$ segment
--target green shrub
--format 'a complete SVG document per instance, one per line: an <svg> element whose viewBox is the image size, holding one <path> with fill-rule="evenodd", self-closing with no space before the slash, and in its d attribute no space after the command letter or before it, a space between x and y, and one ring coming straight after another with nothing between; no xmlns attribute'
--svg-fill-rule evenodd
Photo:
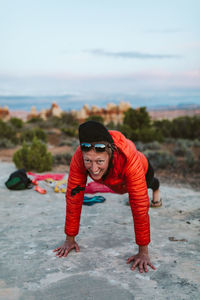
<svg viewBox="0 0 200 300"><path fill-rule="evenodd" d="M188 139L176 139L176 141L175 141L177 145L184 146L187 148L187 147L191 147L193 145L193 141Z"/></svg>
<svg viewBox="0 0 200 300"><path fill-rule="evenodd" d="M176 156L181 156L181 157L185 156L187 152L188 152L190 147L193 145L193 141L186 139L179 139L174 142L175 144L174 150L173 151Z"/></svg>
<svg viewBox="0 0 200 300"><path fill-rule="evenodd" d="M86 120L87 121L91 120L99 122L103 124L104 124L104 120L102 116L98 115L91 115L93 116L89 116Z"/></svg>
<svg viewBox="0 0 200 300"><path fill-rule="evenodd" d="M9 122L10 124L16 128L20 129L23 128L24 124L23 120L22 120L18 118L14 118L14 117L10 119Z"/></svg>
<svg viewBox="0 0 200 300"><path fill-rule="evenodd" d="M171 134L172 130L172 121L171 121L167 119L162 119L164 120L157 120L153 122L153 124L154 128L161 132L161 133L164 138L168 138L172 136Z"/></svg>
<svg viewBox="0 0 200 300"><path fill-rule="evenodd" d="M123 133L128 139L131 139L132 135L132 130L130 126L126 124L122 124L121 126L120 124L119 132L120 130L122 134Z"/></svg>
<svg viewBox="0 0 200 300"><path fill-rule="evenodd" d="M4 139L4 138L11 141L12 144L16 144L18 143L17 132L12 126L4 122L5 121L0 120L0 139Z"/></svg>
<svg viewBox="0 0 200 300"><path fill-rule="evenodd" d="M45 132L41 129L40 128L36 128L32 131L34 131L34 136L41 140L41 141L46 142L47 142L47 136Z"/></svg>
<svg viewBox="0 0 200 300"><path fill-rule="evenodd" d="M42 128L63 128L67 126L77 128L78 126L78 122L74 115L70 112L63 112L60 117L54 116L49 117L46 121L43 121Z"/></svg>
<svg viewBox="0 0 200 300"><path fill-rule="evenodd" d="M185 157L185 161L188 167L190 167L190 168L194 166L195 162L195 159L194 155L191 151L187 151Z"/></svg>
<svg viewBox="0 0 200 300"><path fill-rule="evenodd" d="M120 123L116 124L112 121L107 124L106 125L107 129L110 130L120 130L120 124L118 124Z"/></svg>
<svg viewBox="0 0 200 300"><path fill-rule="evenodd" d="M146 143L152 142L155 141L163 141L163 137L161 131L157 128L152 126L151 118L150 117L145 107L140 107L142 108L136 109L137 110L131 108L127 111L124 114L123 124L120 128L121 132L128 138L132 140L133 142L140 141Z"/></svg>
<svg viewBox="0 0 200 300"><path fill-rule="evenodd" d="M32 118L26 122L32 124L37 124L38 126L44 123L45 121L40 117L34 117Z"/></svg>
<svg viewBox="0 0 200 300"><path fill-rule="evenodd" d="M139 109L135 109L129 108L124 114L124 116L123 123L127 125L132 129L134 129L149 128L151 125L151 120L149 115L145 107L140 107Z"/></svg>
<svg viewBox="0 0 200 300"><path fill-rule="evenodd" d="M155 169L159 169L158 168L164 169L175 165L176 161L176 159L173 155L166 151L159 151L147 150L143 152L150 161Z"/></svg>
<svg viewBox="0 0 200 300"><path fill-rule="evenodd" d="M13 156L13 160L17 168L24 168L28 171L29 170L34 170L38 172L48 171L51 170L52 166L52 156L50 152L47 152L47 149L46 144L43 143L36 137L35 136L31 145L27 145L24 141L22 148L21 148L15 152Z"/></svg>
<svg viewBox="0 0 200 300"><path fill-rule="evenodd" d="M14 153L13 157L13 161L18 169L25 168L26 170L30 170L31 168L29 166L30 164L28 160L28 154L30 150L30 148L24 141L23 144L21 148Z"/></svg>
<svg viewBox="0 0 200 300"><path fill-rule="evenodd" d="M195 139L193 142L193 146L196 147L200 147L200 140L199 139Z"/></svg>
<svg viewBox="0 0 200 300"><path fill-rule="evenodd" d="M60 119L61 119L62 126L65 125L63 126L69 125L67 126L78 127L78 122L74 115L70 112L63 112Z"/></svg>
<svg viewBox="0 0 200 300"><path fill-rule="evenodd" d="M173 153L177 156L184 157L188 150L188 147L183 146L185 145L180 146L182 145L179 145L175 146L175 147L173 151Z"/></svg>
<svg viewBox="0 0 200 300"><path fill-rule="evenodd" d="M67 128L62 128L62 132L66 135L72 137L78 136L77 135L77 129L72 127L71 128L69 127Z"/></svg>
<svg viewBox="0 0 200 300"><path fill-rule="evenodd" d="M144 143L140 142L141 141L137 141L133 144L135 144L137 150L141 152L143 152L145 150L145 146Z"/></svg>
<svg viewBox="0 0 200 300"><path fill-rule="evenodd" d="M5 149L12 148L13 148L17 145L14 143L9 139L5 138L1 138L0 141L0 148L5 148L3 149L7 148Z"/></svg>
<svg viewBox="0 0 200 300"><path fill-rule="evenodd" d="M36 137L44 142L48 141L47 140L47 136L46 134L42 129L38 128L34 128L33 130L27 129L23 132L22 132L20 140L23 142L23 141L28 142L32 142L34 138L35 137Z"/></svg>
<svg viewBox="0 0 200 300"><path fill-rule="evenodd" d="M146 143L144 145L144 149L147 150L147 149L152 150L157 150L161 149L161 144L157 141L152 141L154 142Z"/></svg>
<svg viewBox="0 0 200 300"><path fill-rule="evenodd" d="M21 134L20 138L21 142L31 142L33 140L34 136L34 131L32 130L31 130L28 129L24 130Z"/></svg>

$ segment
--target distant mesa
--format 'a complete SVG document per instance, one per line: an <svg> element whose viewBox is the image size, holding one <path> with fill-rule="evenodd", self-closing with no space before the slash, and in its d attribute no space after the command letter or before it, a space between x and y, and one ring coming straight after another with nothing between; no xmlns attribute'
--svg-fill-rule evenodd
<svg viewBox="0 0 200 300"><path fill-rule="evenodd" d="M42 112L37 112L36 107L34 106L32 107L30 112L27 116L27 120L30 120L34 118L43 118L41 119L46 120L51 117L61 117L61 116L63 112L60 108L56 102L53 102L50 109L44 109L40 111Z"/></svg>
<svg viewBox="0 0 200 300"><path fill-rule="evenodd" d="M80 110L71 110L71 112L77 119L81 123L85 121L88 118L92 116L101 116L106 124L112 122L115 124L121 124L123 121L124 114L131 106L129 102L121 101L118 106L114 103L108 103L105 108L101 108L92 104L91 109L88 104L84 104ZM10 118L14 117L19 118L25 121L30 120L34 118L40 118L46 120L51 117L61 117L64 111L60 108L56 102L53 102L50 109L42 109L39 113L34 105L29 112L23 111L9 111L9 108L6 106L2 108L0 106L0 119L7 122ZM200 115L200 111L199 107L192 107L184 109L180 109L177 107L172 108L148 110L150 117L154 120L168 119L171 120L178 117L185 116L189 116L191 117L195 115Z"/></svg>
<svg viewBox="0 0 200 300"><path fill-rule="evenodd" d="M124 112L128 110L131 106L129 102L122 101L119 105L112 103L108 103L105 108L101 108L92 104L91 109L86 103L79 111L73 110L71 112L77 119L81 123L85 121L88 117L95 116L101 116L104 120L105 124L112 122L115 124L122 123L124 114ZM52 103L52 104L50 109L43 109L39 113L34 105L32 107L29 113L26 113L26 120L28 121L34 118L40 118L46 120L51 117L60 117L64 111L60 108L56 102ZM0 119L7 121L12 117L17 117L21 118L22 112L18 113L19 112L14 112L10 113L8 107L0 108ZM22 119L25 120L25 111Z"/></svg>
<svg viewBox="0 0 200 300"><path fill-rule="evenodd" d="M95 116L101 116L106 124L112 122L115 124L122 123L124 115L124 111L125 113L131 106L129 102L125 102L123 101L118 105L117 105L113 103L108 103L105 108L99 108L98 106L92 105L91 110L87 104L85 104L81 110L77 111L72 111L72 112L76 118L77 118L80 123L84 122L88 117Z"/></svg>
<svg viewBox="0 0 200 300"><path fill-rule="evenodd" d="M3 108L0 107L0 119L4 121L8 121L10 118L10 112L8 107L6 106Z"/></svg>

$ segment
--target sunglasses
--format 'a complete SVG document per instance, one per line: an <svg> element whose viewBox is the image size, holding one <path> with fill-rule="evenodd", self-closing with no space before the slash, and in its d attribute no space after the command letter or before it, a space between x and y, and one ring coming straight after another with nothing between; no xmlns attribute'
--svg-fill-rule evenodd
<svg viewBox="0 0 200 300"><path fill-rule="evenodd" d="M81 149L83 152L87 152L91 150L92 149L93 149L97 152L103 152L107 149L105 148L109 145L107 145L100 143L93 144L89 143L81 143L80 145Z"/></svg>

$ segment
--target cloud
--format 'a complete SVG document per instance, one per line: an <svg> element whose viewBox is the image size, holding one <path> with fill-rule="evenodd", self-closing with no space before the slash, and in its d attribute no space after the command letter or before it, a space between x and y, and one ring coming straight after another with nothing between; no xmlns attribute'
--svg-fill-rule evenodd
<svg viewBox="0 0 200 300"><path fill-rule="evenodd" d="M144 59L142 60L149 59L177 59L182 57L180 55L164 54L153 54L140 52L134 51L127 51L117 52L107 51L100 49L95 49L87 51L93 55L95 55L109 57L115 58L134 59Z"/></svg>

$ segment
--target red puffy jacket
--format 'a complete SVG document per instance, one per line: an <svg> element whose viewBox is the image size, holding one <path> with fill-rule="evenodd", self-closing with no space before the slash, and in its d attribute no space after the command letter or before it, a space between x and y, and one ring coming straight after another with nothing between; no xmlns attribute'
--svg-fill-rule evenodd
<svg viewBox="0 0 200 300"><path fill-rule="evenodd" d="M97 181L109 187L115 192L121 194L129 192L129 200L133 216L136 242L140 246L148 245L150 241L150 225L148 212L149 206L149 199L145 177L148 167L148 162L145 156L137 150L133 142L125 138L123 134L117 131L109 131L118 150L115 150L113 155L112 166L103 182L103 179ZM68 180L68 185L66 195L66 212L65 233L70 236L75 236L78 234L80 221L81 212L84 195L84 189L86 184L88 173L84 165L82 153L79 145L73 157L70 166L70 170Z"/></svg>

